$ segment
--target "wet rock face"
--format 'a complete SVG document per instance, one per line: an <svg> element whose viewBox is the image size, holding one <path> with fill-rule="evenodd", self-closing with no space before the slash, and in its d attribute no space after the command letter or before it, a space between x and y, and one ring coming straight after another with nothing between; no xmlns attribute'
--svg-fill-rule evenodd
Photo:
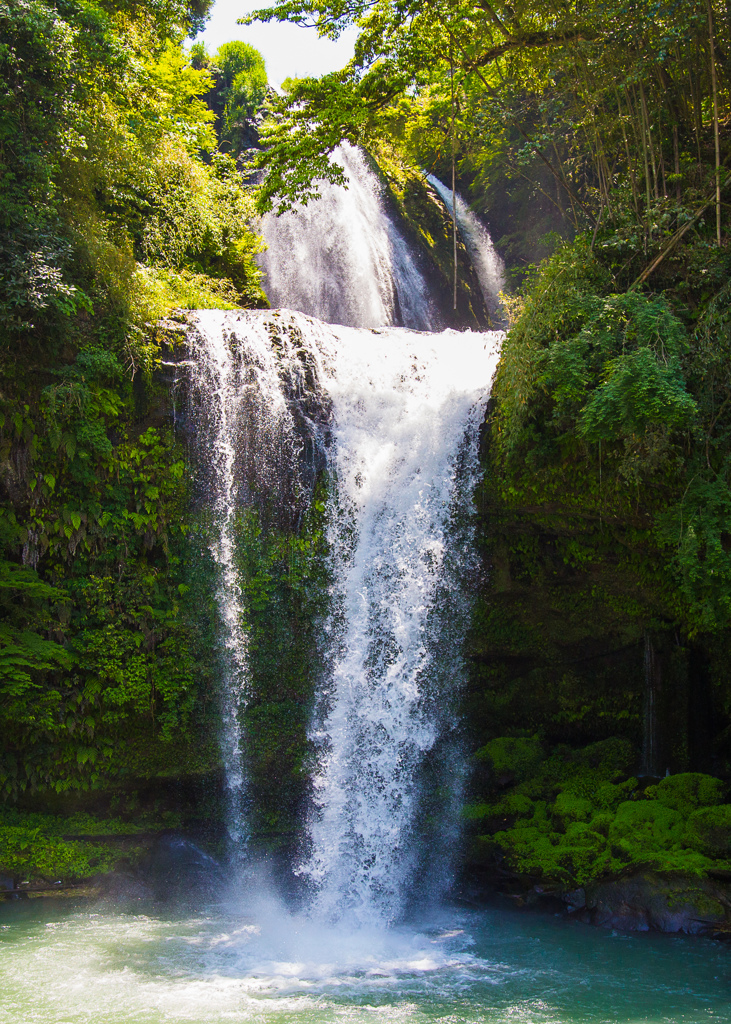
<svg viewBox="0 0 731 1024"><path fill-rule="evenodd" d="M709 934L726 929L731 922L731 894L714 881L679 877L665 878L649 873L593 885L565 894L563 898L568 905L570 912L595 925L627 931L657 931L665 933Z"/></svg>

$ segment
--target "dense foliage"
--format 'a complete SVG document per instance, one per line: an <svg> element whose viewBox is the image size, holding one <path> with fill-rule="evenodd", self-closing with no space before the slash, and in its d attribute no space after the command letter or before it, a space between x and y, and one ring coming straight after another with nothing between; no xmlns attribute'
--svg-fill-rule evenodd
<svg viewBox="0 0 731 1024"><path fill-rule="evenodd" d="M2 485L0 575L0 796L9 802L124 785L155 775L216 773L219 765L213 726L215 703L213 570L201 530L191 515L186 452L171 428L170 382L157 373L163 351L174 352L179 333L165 334L158 321L175 309L265 304L255 259L260 243L252 228L253 202L231 156L220 151L207 95L214 84L210 72L194 67L181 44L206 19L206 3L113 4L14 0L0 6L0 223L0 480ZM36 873L82 875L85 854L72 845L44 853L36 840ZM22 822L2 819L3 866L14 871L27 841ZM116 858L103 851L95 853L97 868Z"/></svg>
<svg viewBox="0 0 731 1024"><path fill-rule="evenodd" d="M477 601L470 646L472 673L464 711L475 748L522 743L541 751L530 774L519 778L487 756L475 762L473 833L486 835L471 856L498 869L502 849L512 870L542 876L560 887L646 867L703 873L731 853L721 789L710 800L670 806L663 796L680 780L731 774L731 697L726 672L731 636L729 512L731 508L728 347L731 312L726 217L731 28L726 7L715 2L553 3L392 2L343 4L284 0L252 17L313 25L332 38L352 24L360 29L353 61L338 74L292 82L265 134L263 208L288 206L316 195L318 178L338 178L327 156L343 137L378 152L386 138L392 151L448 180L453 160L460 186L486 216L519 289L504 300L510 323L490 406L485 444L486 479L480 495L483 543L491 581ZM623 752L620 764L573 784L604 744ZM680 773L654 791L636 783L637 771L652 774ZM689 823L699 815L719 838L715 846Z"/></svg>
<svg viewBox="0 0 731 1024"><path fill-rule="evenodd" d="M212 76L212 87L206 98L216 116L216 129L222 148L236 155L247 149L258 146L259 138L256 122L256 117L265 101L269 90L265 65L261 54L252 46L242 41L233 41L222 45L213 56L208 53L204 43L195 43L191 50L191 62L194 68L204 69Z"/></svg>

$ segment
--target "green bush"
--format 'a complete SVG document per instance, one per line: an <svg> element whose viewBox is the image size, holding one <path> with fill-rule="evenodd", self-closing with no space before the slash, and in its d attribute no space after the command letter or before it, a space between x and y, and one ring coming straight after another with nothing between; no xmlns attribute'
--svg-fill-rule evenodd
<svg viewBox="0 0 731 1024"><path fill-rule="evenodd" d="M731 805L718 805L725 789L719 779L697 773L673 775L640 793L636 778L623 778L634 755L626 741L611 739L577 750L559 748L550 757L525 761L522 777L492 803L476 803L466 807L465 818L497 829L492 835L481 836L481 848L488 857L501 850L508 865L519 872L539 877L546 883L571 888L601 878L621 875L641 868L703 876L715 867L731 867ZM510 751L512 746L503 740L493 741L496 752Z"/></svg>
<svg viewBox="0 0 731 1024"><path fill-rule="evenodd" d="M501 737L491 741L476 752L475 757L479 760L487 762L497 776L509 775L514 777L519 781L533 774L544 756L540 742L537 737L525 738Z"/></svg>

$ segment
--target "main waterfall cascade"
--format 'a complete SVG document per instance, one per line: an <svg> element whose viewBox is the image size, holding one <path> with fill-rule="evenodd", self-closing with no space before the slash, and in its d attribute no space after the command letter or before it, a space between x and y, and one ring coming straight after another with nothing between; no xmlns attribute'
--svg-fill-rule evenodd
<svg viewBox="0 0 731 1024"><path fill-rule="evenodd" d="M336 918L346 914L369 923L397 919L408 896L421 853L418 837L423 792L419 783L424 760L454 724L450 702L463 676L460 647L441 650L448 629L464 634L467 606L460 585L473 561L469 521L461 523L477 474L477 434L497 357L496 336L451 332L428 336L391 328L375 332L333 329L324 371L333 409L331 477L338 482L331 503L330 538L336 595L341 603L341 629L336 639L329 707L321 732L324 756L315 781L316 812L311 825L312 854L301 870L316 884L316 907L323 917ZM460 784L457 764L447 784ZM449 820L444 819L444 840L448 842ZM437 846L429 852L435 862L440 859Z"/></svg>
<svg viewBox="0 0 731 1024"><path fill-rule="evenodd" d="M392 327L373 331L326 325L290 311L226 313L200 312L191 339L194 402L202 455L206 455L216 526L212 550L220 569L219 603L224 631L224 695L222 747L231 802L231 837L247 835L239 719L252 686L246 671L246 640L240 624L245 615L235 557L236 506L264 490L279 490L271 472L296 479L307 448L326 457L331 489L327 512L333 609L325 626L331 670L319 696L320 714L311 734L320 752L309 831L309 853L296 870L311 883L315 912L328 920L347 914L365 923L392 921L403 911L425 852L419 838L426 794L422 778L425 757L437 755L455 726L452 703L463 673L459 644L469 606L460 584L473 568L469 501L477 474L477 434L497 357L499 335L450 331L429 335ZM444 781L458 803L461 774L459 763L451 765ZM437 886L441 853L435 845L428 851ZM442 821L444 847L450 846L450 815ZM313 391L320 422L313 420Z"/></svg>
<svg viewBox="0 0 731 1024"><path fill-rule="evenodd" d="M321 629L321 674L309 733L315 755L309 811L295 873L303 881L314 917L378 926L399 920L415 897L439 897L451 880L464 772L455 705L464 677L462 645L469 617L469 583L476 571L471 506L478 470L478 431L499 353L499 332L424 332L436 316L417 260L383 203L379 181L361 152L345 144L335 154L349 178L348 189L325 184L322 198L309 207L265 220L267 286L272 301L298 310L199 312L190 333L190 417L212 521L211 553L218 566L223 693L221 746L229 797L229 830L235 849L242 850L247 840L246 736L242 734L242 714L257 688L247 661L245 581L237 564L237 531L247 508L279 503L284 516L299 502L304 513L316 480L326 481L328 611ZM480 264L483 285L496 303L500 264L491 248ZM472 248L487 244L475 231Z"/></svg>

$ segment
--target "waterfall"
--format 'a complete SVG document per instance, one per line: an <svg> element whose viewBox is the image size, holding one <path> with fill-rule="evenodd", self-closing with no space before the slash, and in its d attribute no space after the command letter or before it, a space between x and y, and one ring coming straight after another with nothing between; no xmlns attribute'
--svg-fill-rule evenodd
<svg viewBox="0 0 731 1024"><path fill-rule="evenodd" d="M327 515L331 591L329 616L323 630L328 650L310 736L318 751L307 851L296 870L309 884L315 914L329 920L345 914L362 922L391 922L403 912L427 855L432 875L448 876L450 810L458 804L463 765L452 739L455 731L454 699L463 681L461 645L470 608L463 579L474 567L470 506L477 471L477 435L496 362L499 334L450 331L426 335L399 328L369 330L329 325L289 311L199 312L191 340L194 418L215 516L212 551L221 571L218 599L226 638L222 748L230 788L242 808L241 714L256 685L247 670L244 585L236 566L236 525L244 509L262 493L285 495L287 501L307 502L306 470L320 460L330 482ZM428 801L440 799L445 849L424 848ZM439 798L424 776L439 777ZM239 819L231 833L246 833Z"/></svg>
<svg viewBox="0 0 731 1024"><path fill-rule="evenodd" d="M452 702L463 681L461 646L469 605L460 579L472 562L471 526L467 512L477 472L477 435L496 362L496 335L447 332L426 336L389 328L370 335L360 331L336 331L328 386L333 406L332 474L338 485L331 501L331 546L338 607L333 616L335 654L326 711L319 735L323 757L315 781L315 812L311 825L312 850L300 870L314 884L316 913L329 920L346 915L368 925L396 920L404 910L425 852L419 840L428 797L421 779L425 761L455 724ZM460 760L448 767L443 784L457 791L461 781ZM446 851L433 848L428 853L432 872ZM450 821L445 818L443 840L448 843Z"/></svg>
<svg viewBox="0 0 731 1024"><path fill-rule="evenodd" d="M319 200L276 217L271 214L263 218L262 232L267 248L261 258L267 294L273 306L291 308L330 323L362 327L374 327L394 323L426 331L434 321L434 313L425 280L407 242L383 203L381 184L361 151L344 142L333 154L333 160L343 168L348 178L347 188L323 182Z"/></svg>
<svg viewBox="0 0 731 1024"><path fill-rule="evenodd" d="M191 334L189 341L198 374L197 386L201 395L200 412L211 421L204 442L210 474L209 502L215 521L215 528L211 538L211 553L220 570L216 596L222 624L221 662L222 680L220 743L225 775L227 803L227 823L232 846L239 852L247 840L243 810L246 794L241 742L240 709L246 696L248 683L246 634L242 627L241 595L233 563L236 482L235 477L236 402L238 398L234 363L221 326L209 313L203 312L199 314L198 329Z"/></svg>
<svg viewBox="0 0 731 1024"><path fill-rule="evenodd" d="M505 289L505 268L502 260L495 250L492 240L486 227L476 216L458 193L453 197L452 191L433 175L428 173L427 179L436 190L444 202L451 216L456 213L457 228L462 238L478 278L487 309L496 324L501 325L499 292Z"/></svg>
<svg viewBox="0 0 731 1024"><path fill-rule="evenodd" d="M438 895L447 887L459 834L458 813L465 770L455 707L464 677L462 646L470 611L470 575L476 571L471 507L478 466L478 433L498 355L499 333L418 333L435 323L435 313L414 255L384 203L380 184L362 152L344 143L333 155L348 177L348 188L325 184L316 204L264 219L266 286L274 311L199 312L190 336L189 420L210 515L210 549L218 570L217 598L221 623L221 746L229 797L229 831L235 848L244 849L247 837L247 737L242 726L249 701L258 697L247 654L247 582L237 544L253 509L263 530L267 516L291 536L313 499L313 486L326 487L327 561L320 578L330 580L318 659L320 676L309 732L315 761L306 833L295 870L305 884L313 914L323 921L347 918L369 926L398 921L416 895ZM456 217L492 309L502 282L502 266L484 229L459 198ZM452 194L430 179L447 203Z"/></svg>
<svg viewBox="0 0 731 1024"><path fill-rule="evenodd" d="M292 341L265 330L262 319L259 331L248 329L249 315L208 310L199 311L189 337L188 415L205 504L212 519L210 526L210 552L218 568L216 596L221 626L220 658L221 704L220 744L227 796L227 825L235 858L242 857L248 840L245 744L242 734L242 716L252 690L247 653L246 608L236 561L236 539L241 516L248 507L274 508L274 514L295 518L304 493L302 455L313 451L312 440L318 429L311 417L299 409L299 423L292 409L292 396L306 392L306 365L292 355ZM280 355L283 343L288 357L283 371Z"/></svg>

